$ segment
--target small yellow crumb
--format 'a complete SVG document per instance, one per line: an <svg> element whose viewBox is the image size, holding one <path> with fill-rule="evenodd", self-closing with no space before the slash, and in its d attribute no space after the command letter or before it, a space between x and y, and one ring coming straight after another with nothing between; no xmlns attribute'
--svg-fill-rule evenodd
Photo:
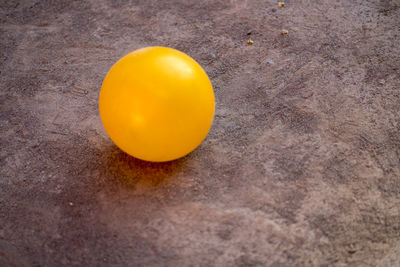
<svg viewBox="0 0 400 267"><path fill-rule="evenodd" d="M254 44L254 41L250 39L247 41L247 44L252 45Z"/></svg>
<svg viewBox="0 0 400 267"><path fill-rule="evenodd" d="M285 3L283 2L278 2L278 7L281 8L285 6Z"/></svg>
<svg viewBox="0 0 400 267"><path fill-rule="evenodd" d="M287 35L288 34L288 30L284 29L281 30L281 35Z"/></svg>

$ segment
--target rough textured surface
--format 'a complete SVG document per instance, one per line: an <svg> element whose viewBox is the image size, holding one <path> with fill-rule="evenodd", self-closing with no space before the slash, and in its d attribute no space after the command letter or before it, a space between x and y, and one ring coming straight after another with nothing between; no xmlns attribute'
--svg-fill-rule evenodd
<svg viewBox="0 0 400 267"><path fill-rule="evenodd" d="M400 265L400 27L400 2L396 0L312 0L288 1L281 10L273 0L175 0L167 1L145 0L126 1L106 0L71 1L57 0L14 1L1 0L0 8L0 266L355 266L391 266ZM204 67L213 82L217 100L215 121L208 137L198 149L187 157L170 163L154 164L133 159L116 148L105 134L98 115L97 98L102 79L115 61L132 50L149 45L171 46L188 53ZM279 34L282 28L288 29L288 36ZM253 39L254 45L247 45L247 39Z"/></svg>

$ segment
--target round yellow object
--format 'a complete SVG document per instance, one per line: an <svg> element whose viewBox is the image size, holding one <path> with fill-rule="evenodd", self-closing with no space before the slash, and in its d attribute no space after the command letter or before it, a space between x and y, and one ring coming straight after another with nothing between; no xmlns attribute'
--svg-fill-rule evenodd
<svg viewBox="0 0 400 267"><path fill-rule="evenodd" d="M123 57L110 69L103 82L99 98L99 111L105 129L112 140L120 149L137 158L148 161L157 162L169 161L185 156L196 148L206 136L212 124L215 106L214 94L211 82L202 67L193 59L187 55L172 48L160 47L147 47L135 51Z"/></svg>

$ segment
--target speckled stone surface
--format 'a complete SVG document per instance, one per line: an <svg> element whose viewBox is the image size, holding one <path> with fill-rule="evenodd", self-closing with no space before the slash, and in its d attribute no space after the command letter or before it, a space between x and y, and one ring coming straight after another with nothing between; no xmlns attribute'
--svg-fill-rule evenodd
<svg viewBox="0 0 400 267"><path fill-rule="evenodd" d="M285 8L278 8L277 2L268 0L181 0L159 1L153 0L17 1L1 0L0 5L0 266L400 266L400 2L396 0L314 0L286 1ZM203 66L213 83L217 100L215 119L209 135L199 148L183 159L163 164L148 163L129 157L114 146L104 131L98 114L97 99L102 80L114 62L132 50L153 45L170 46L189 54ZM288 29L288 35L280 35L282 29Z"/></svg>

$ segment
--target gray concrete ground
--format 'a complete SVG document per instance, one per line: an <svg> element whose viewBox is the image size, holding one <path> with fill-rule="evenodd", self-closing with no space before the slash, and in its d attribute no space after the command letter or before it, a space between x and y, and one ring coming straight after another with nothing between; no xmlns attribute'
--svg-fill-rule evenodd
<svg viewBox="0 0 400 267"><path fill-rule="evenodd" d="M396 0L287 0L285 8L278 8L276 1L268 0L137 0L133 1L111 0L48 0L0 1L0 266L378 266L400 266L400 2ZM136 48L153 45L171 46L188 53L204 67L213 83L217 100L214 124L205 142L195 151L183 159L161 164L146 163L127 156L112 144L102 127L98 114L97 99L102 80L114 61ZM279 34L282 29L288 29L288 35Z"/></svg>

